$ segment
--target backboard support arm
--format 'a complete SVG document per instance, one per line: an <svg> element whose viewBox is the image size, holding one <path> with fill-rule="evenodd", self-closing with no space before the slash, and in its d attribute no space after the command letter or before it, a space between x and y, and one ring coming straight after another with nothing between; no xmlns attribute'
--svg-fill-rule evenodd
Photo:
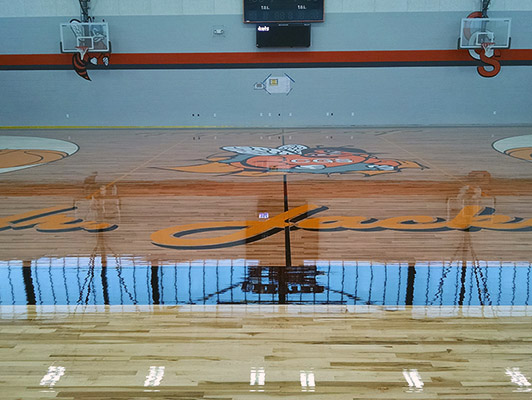
<svg viewBox="0 0 532 400"><path fill-rule="evenodd" d="M81 10L81 22L90 22L91 18L89 14L90 5L89 7L90 0L79 0L79 2Z"/></svg>
<svg viewBox="0 0 532 400"><path fill-rule="evenodd" d="M481 0L482 4L482 18L488 18L488 14L487 14L491 1L492 0Z"/></svg>

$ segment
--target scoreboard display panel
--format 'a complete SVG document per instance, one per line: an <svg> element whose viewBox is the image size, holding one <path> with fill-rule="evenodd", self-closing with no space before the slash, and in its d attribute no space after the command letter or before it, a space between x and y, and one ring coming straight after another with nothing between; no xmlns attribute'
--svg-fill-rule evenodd
<svg viewBox="0 0 532 400"><path fill-rule="evenodd" d="M244 0L244 23L250 23L303 22L322 22L324 19L324 0Z"/></svg>
<svg viewBox="0 0 532 400"><path fill-rule="evenodd" d="M257 41L257 47L261 48L266 47L310 47L311 41L311 25L307 23L305 24L261 24L257 25L256 37Z"/></svg>

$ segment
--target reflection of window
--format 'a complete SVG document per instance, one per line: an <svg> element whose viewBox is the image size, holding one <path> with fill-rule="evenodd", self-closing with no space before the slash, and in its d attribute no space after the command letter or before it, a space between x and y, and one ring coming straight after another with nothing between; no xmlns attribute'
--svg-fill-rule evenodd
<svg viewBox="0 0 532 400"><path fill-rule="evenodd" d="M314 372L312 371L300 371L300 376L301 390L304 392L314 392L316 387L315 380Z"/></svg>

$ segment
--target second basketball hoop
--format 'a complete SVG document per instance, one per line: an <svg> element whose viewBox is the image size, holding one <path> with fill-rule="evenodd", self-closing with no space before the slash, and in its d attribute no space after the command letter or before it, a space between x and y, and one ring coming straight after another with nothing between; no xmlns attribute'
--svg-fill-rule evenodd
<svg viewBox="0 0 532 400"><path fill-rule="evenodd" d="M466 49L483 49L487 57L493 56L493 49L500 48L509 48L511 43L510 31L511 25L511 18L463 18L461 22L460 38L459 43L459 48Z"/></svg>
<svg viewBox="0 0 532 400"><path fill-rule="evenodd" d="M460 36L458 45L459 49L467 49L472 58L481 62L477 68L478 73L483 77L493 77L497 75L501 68L500 62L496 58L501 56L501 52L495 52L495 49L506 49L510 47L511 41L510 31L511 25L511 18L483 18L477 17L481 13L473 13L467 18L463 18L461 22Z"/></svg>

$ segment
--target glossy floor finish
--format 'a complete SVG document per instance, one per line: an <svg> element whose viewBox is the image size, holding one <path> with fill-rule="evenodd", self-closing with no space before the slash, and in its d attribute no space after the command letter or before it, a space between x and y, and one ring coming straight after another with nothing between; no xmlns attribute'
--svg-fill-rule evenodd
<svg viewBox="0 0 532 400"><path fill-rule="evenodd" d="M0 385L6 398L267 398L272 397L355 398L531 398L530 317L532 258L532 127L464 127L458 128L355 129L121 130L1 130L0 137Z"/></svg>
<svg viewBox="0 0 532 400"><path fill-rule="evenodd" d="M0 372L2 383L2 398L121 399L251 399L255 398L332 399L530 399L531 389L527 376L532 368L530 337L532 309L523 307L426 307L386 308L371 306L159 306L131 308L113 307L41 310L32 306L25 308L24 315L1 321L2 337Z"/></svg>

